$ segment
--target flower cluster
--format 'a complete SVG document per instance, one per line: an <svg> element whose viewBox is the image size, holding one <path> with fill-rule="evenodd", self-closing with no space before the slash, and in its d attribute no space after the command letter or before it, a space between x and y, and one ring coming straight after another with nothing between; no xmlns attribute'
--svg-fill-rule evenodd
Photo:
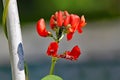
<svg viewBox="0 0 120 80"><path fill-rule="evenodd" d="M38 21L36 26L38 34L43 37L52 37L54 40L54 42L51 42L49 46L48 45L47 55L54 57L61 58L63 58L71 60L77 60L77 59L80 55L81 54L80 49L78 46L79 45L74 46L72 50L71 51L67 51L63 52L63 54L58 55L58 51L57 53L59 47L59 43L60 41L64 36L66 34L68 42L70 40L71 40L76 30L77 31L79 32L77 33L82 33L82 29L86 24L84 16L79 17L78 15L74 14L70 14L66 11L59 11L57 12L53 15L51 16L50 21L50 27L54 32L55 30L56 36L54 36L51 32L46 29L46 27L44 19L42 18Z"/></svg>
<svg viewBox="0 0 120 80"><path fill-rule="evenodd" d="M82 33L82 29L86 24L84 16L79 17L79 16L74 14L70 14L66 11L62 12L63 11L58 11L60 12L56 12L53 16L52 14L50 21L50 25L51 29L56 30L56 28L60 27L65 29L65 31L67 34L67 40L71 40L73 35L76 30L78 30L79 33Z"/></svg>
<svg viewBox="0 0 120 80"><path fill-rule="evenodd" d="M81 53L80 50L80 49L77 45L74 47L73 48L71 51L66 51L62 54L58 55L57 53L58 49L58 43L56 42L51 42L49 46L48 45L47 55L59 58L63 58L71 60L77 60L77 59Z"/></svg>

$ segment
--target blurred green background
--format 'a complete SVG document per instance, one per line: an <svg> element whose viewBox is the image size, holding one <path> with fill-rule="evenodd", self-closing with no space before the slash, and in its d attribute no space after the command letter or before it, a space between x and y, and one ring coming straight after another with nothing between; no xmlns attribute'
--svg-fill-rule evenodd
<svg viewBox="0 0 120 80"><path fill-rule="evenodd" d="M105 19L111 19L120 17L120 0L48 0L50 1L46 0L16 0L18 1L18 5L19 11L20 19L22 23L31 22L37 21L38 19L42 17L46 19L47 20L49 20L50 16L55 12L59 10L66 10L70 13L74 13L79 15L83 15L83 13L86 17L86 19L90 21L94 20ZM0 5L1 9L0 7L0 19L2 15L3 6L2 8L2 0L1 0Z"/></svg>

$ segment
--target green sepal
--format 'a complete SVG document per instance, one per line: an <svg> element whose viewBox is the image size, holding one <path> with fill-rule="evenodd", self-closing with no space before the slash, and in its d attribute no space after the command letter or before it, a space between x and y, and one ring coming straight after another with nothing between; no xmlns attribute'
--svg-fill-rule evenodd
<svg viewBox="0 0 120 80"><path fill-rule="evenodd" d="M48 75L43 78L40 80L64 80L62 78L56 75Z"/></svg>
<svg viewBox="0 0 120 80"><path fill-rule="evenodd" d="M2 22L3 27L4 31L5 34L7 39L8 39L7 30L6 24L6 20L8 12L8 8L9 2L11 0L6 0L5 6L3 11Z"/></svg>

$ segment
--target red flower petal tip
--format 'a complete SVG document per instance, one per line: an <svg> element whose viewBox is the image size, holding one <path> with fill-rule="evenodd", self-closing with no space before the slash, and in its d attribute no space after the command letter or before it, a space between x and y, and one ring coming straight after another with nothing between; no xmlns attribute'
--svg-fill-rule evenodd
<svg viewBox="0 0 120 80"><path fill-rule="evenodd" d="M57 24L60 28L62 26L63 22L63 12L61 11L59 11L57 17Z"/></svg>
<svg viewBox="0 0 120 80"><path fill-rule="evenodd" d="M88 23L85 22L85 18L83 14L81 17L81 18L79 26L83 27Z"/></svg>

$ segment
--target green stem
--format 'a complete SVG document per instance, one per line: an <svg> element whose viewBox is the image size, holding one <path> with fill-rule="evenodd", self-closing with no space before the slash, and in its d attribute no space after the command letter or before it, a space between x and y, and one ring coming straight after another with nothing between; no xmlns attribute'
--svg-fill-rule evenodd
<svg viewBox="0 0 120 80"><path fill-rule="evenodd" d="M55 42L57 40L53 35L52 33L49 37L51 37Z"/></svg>
<svg viewBox="0 0 120 80"><path fill-rule="evenodd" d="M8 12L8 8L10 0L6 0L5 6L3 11L2 22L3 27L4 31L5 34L7 39L8 39L7 33L6 20Z"/></svg>
<svg viewBox="0 0 120 80"><path fill-rule="evenodd" d="M52 57L52 61L50 71L50 73L48 74L53 75L54 74L54 70L57 59L58 58Z"/></svg>
<svg viewBox="0 0 120 80"><path fill-rule="evenodd" d="M58 44L63 37L64 35L64 28L57 27L56 30L56 39L51 33L50 37L52 37ZM56 62L58 59L59 58L53 57L52 56L52 61L50 70L49 74L52 75L54 74L54 70Z"/></svg>

